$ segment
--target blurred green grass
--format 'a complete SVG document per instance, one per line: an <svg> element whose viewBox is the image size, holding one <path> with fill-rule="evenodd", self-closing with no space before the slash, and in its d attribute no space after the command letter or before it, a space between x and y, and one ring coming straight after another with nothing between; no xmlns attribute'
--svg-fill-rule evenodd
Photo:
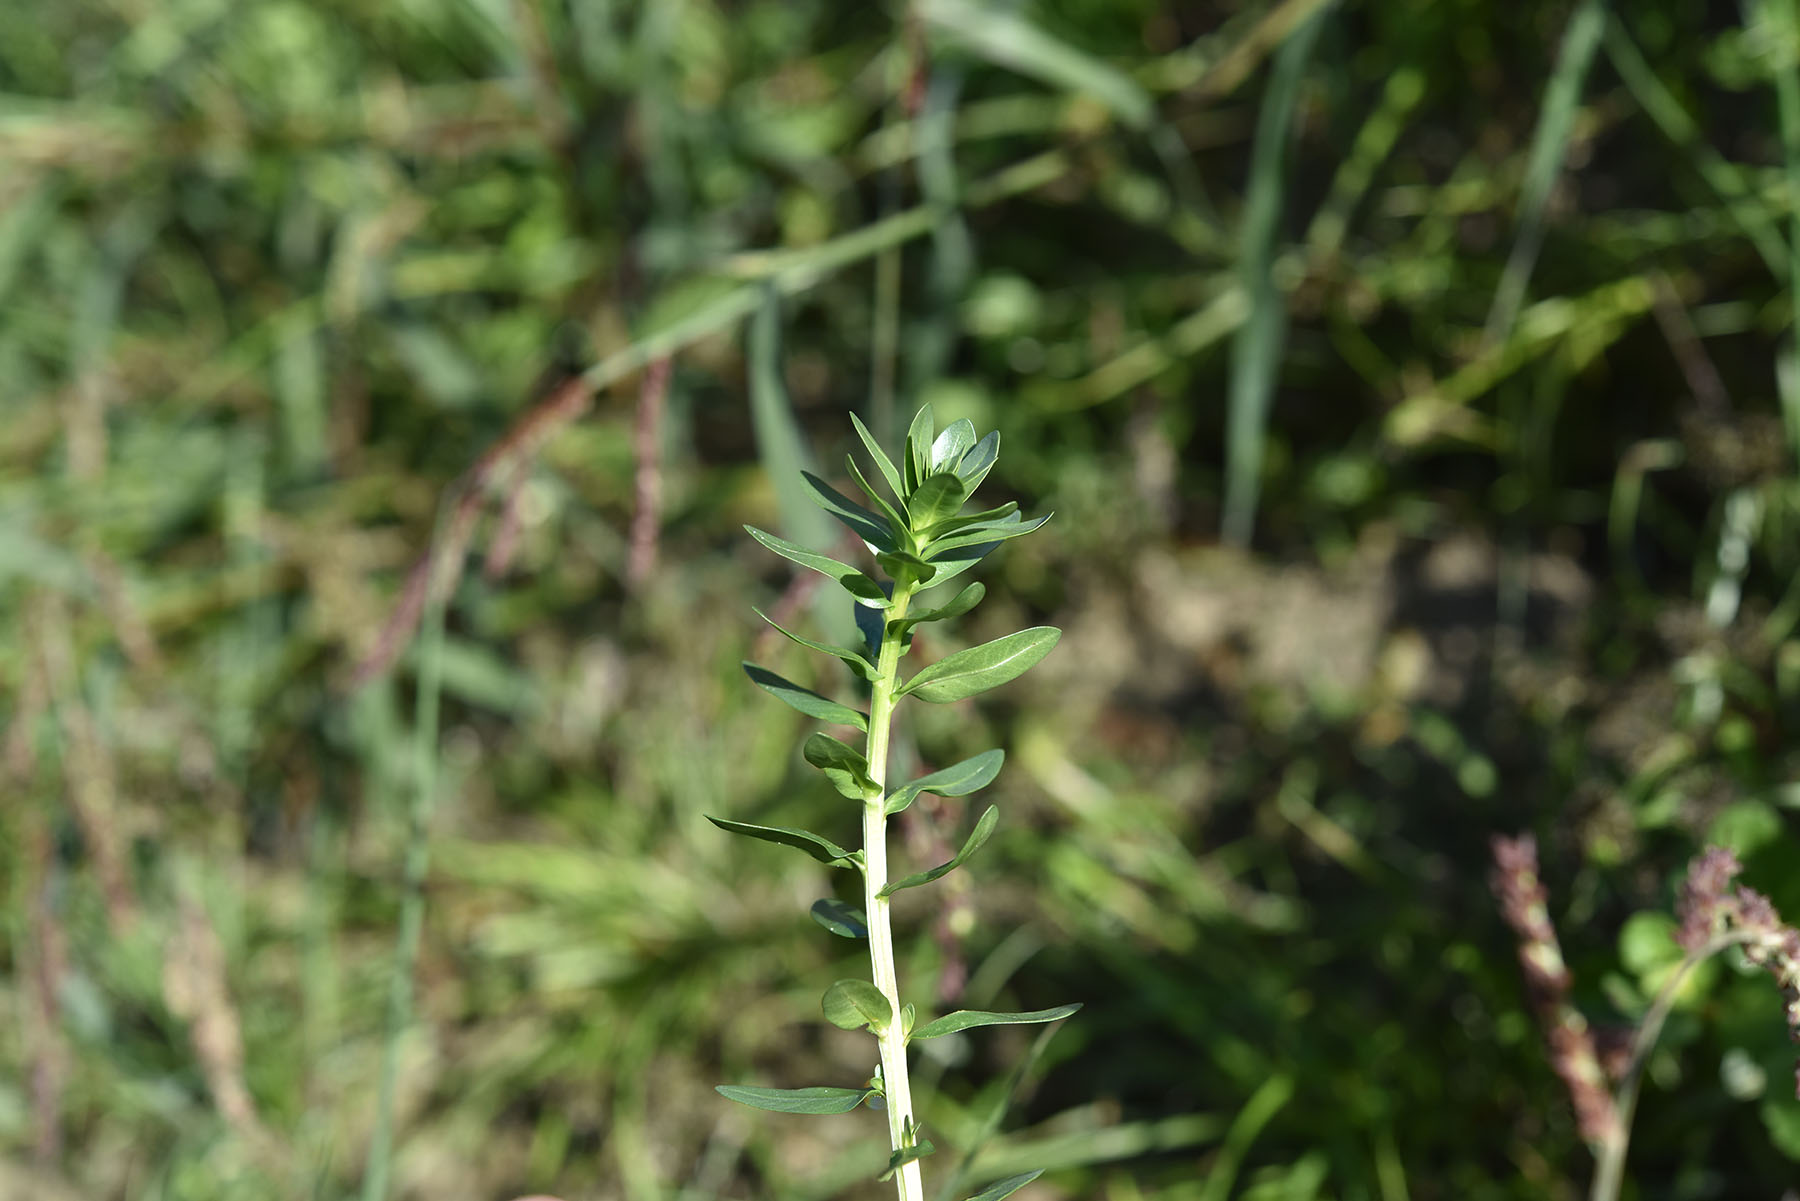
<svg viewBox="0 0 1800 1201"><path fill-rule="evenodd" d="M487 503L447 610L416 995L397 1049L395 1197L875 1197L876 1137L864 1123L778 1123L723 1108L713 1082L844 1083L864 1048L813 1020L818 988L843 957L803 912L833 882L779 852L731 846L702 813L835 829L845 817L791 759L796 722L741 679L761 604L825 622L738 530L744 520L798 537L782 464L853 451L849 410L882 427L919 400L1003 431L1009 450L987 493L1058 517L988 571L991 598L967 639L1047 617L1070 630L1056 656L990 705L916 715L899 752L934 767L988 744L1013 748L978 888L954 876L899 909L909 988L957 1004L1089 1002L1026 1073L974 1175L1051 1168L1022 1199L1576 1197L1589 1169L1535 1032L1485 883L1487 834L1536 829L1582 1003L1599 1022L1635 1015L1661 963L1652 919L1700 839L1726 838L1793 917L1800 421L1791 402L1794 47L1780 6L1619 9L1564 3L1045 4L412 0L399 4L82 1L0 7L0 708L4 729L0 1197L347 1198L363 1187L406 876L420 656L355 687L450 490L570 372L599 390ZM1792 1179L1800 1132L1777 1002L1727 969L1675 1016L1641 1113L1632 1176L1642 1198L1772 1195ZM925 1118L955 1156L980 1143L1033 1036L994 1030L947 1043ZM909 809L899 854L928 861L967 823L960 801ZM660 498L655 571L630 581L631 522L649 483ZM662 419L638 436L641 369L673 358ZM772 642L752 656L825 692L846 688Z"/></svg>

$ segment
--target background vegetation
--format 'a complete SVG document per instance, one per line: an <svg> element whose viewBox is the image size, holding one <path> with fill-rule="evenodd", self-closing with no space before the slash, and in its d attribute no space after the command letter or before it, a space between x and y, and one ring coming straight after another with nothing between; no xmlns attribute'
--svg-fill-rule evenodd
<svg viewBox="0 0 1800 1201"><path fill-rule="evenodd" d="M838 1084L863 1044L816 1021L816 993L847 953L804 914L833 881L776 848L745 849L700 815L835 829L848 814L790 754L801 719L748 686L739 659L811 673L803 653L759 640L751 602L832 626L739 523L820 542L783 484L800 458L836 465L856 411L887 436L917 401L1005 434L987 496L1058 515L984 571L992 598L959 638L1051 620L1069 633L1045 665L988 703L917 714L900 753L937 765L989 744L1011 749L977 891L955 875L898 910L909 987L973 1007L1088 1002L1015 1080L1033 1032L987 1031L926 1062L927 1124L983 1178L1048 1165L1028 1200L1572 1198L1589 1172L1486 883L1488 836L1534 829L1581 1002L1598 1023L1631 1021L1675 956L1665 912L1682 865L1706 838L1730 842L1789 917L1800 913L1793 726L1800 717L1800 371L1792 335L1800 259L1800 45L1790 4L1254 0L922 0L888 7L801 0L74 0L0 3L0 689L4 750L0 1196L34 1198L340 1198L358 1194L375 1132L397 926L421 900L416 993L397 1053L392 1195L450 1201L543 1191L604 1200L876 1197L877 1125L756 1115L721 1103L712 1083ZM1800 1112L1777 994L1722 963L1684 996L1646 1087L1628 1196L1772 1197L1798 1175ZM436 533L454 590L422 658L390 616L434 618L412 566ZM967 825L964 802L919 803L904 816L902 862L928 859Z"/></svg>

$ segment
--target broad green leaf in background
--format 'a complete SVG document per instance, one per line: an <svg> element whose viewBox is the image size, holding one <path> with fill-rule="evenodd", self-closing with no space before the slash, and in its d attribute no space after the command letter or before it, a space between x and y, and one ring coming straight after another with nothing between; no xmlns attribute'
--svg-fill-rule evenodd
<svg viewBox="0 0 1800 1201"><path fill-rule="evenodd" d="M867 718L863 713L803 687L755 664L744 662L741 667L754 683L799 712L821 720L851 726L867 731Z"/></svg>
<svg viewBox="0 0 1800 1201"><path fill-rule="evenodd" d="M820 770L843 795L852 799L861 800L879 794L880 788L871 779L867 762L863 755L844 743L822 732L814 732L803 745L803 755L807 762Z"/></svg>
<svg viewBox="0 0 1800 1201"><path fill-rule="evenodd" d="M949 797L967 795L984 787L996 777L1004 761L1004 751L992 749L935 772L913 780L890 793L884 805L885 812L890 816L905 810L923 791Z"/></svg>
<svg viewBox="0 0 1800 1201"><path fill-rule="evenodd" d="M1016 1192L1042 1175L1043 1169L1039 1169L1012 1176L993 1183L966 1201L1000 1201Z"/></svg>
<svg viewBox="0 0 1800 1201"><path fill-rule="evenodd" d="M1048 1023L1070 1016L1083 1006L1079 1003L1072 1003L1044 1010L1013 1013L1002 1013L983 1011L956 1011L941 1017L918 1029L912 1037L916 1039L928 1039L956 1033L968 1029L987 1026Z"/></svg>
<svg viewBox="0 0 1800 1201"><path fill-rule="evenodd" d="M893 1010L888 1000L871 981L861 979L840 979L830 986L822 997L822 1009L827 1020L842 1029L853 1030L868 1028L871 1032L878 1032L892 1022Z"/></svg>
<svg viewBox="0 0 1800 1201"><path fill-rule="evenodd" d="M897 549L893 533L880 516L843 496L822 479L810 472L803 472L802 477L815 503L846 526L861 539L879 551L891 551Z"/></svg>
<svg viewBox="0 0 1800 1201"><path fill-rule="evenodd" d="M824 1087L812 1087L797 1089L780 1089L718 1085L714 1089L725 1098L755 1108L777 1112L805 1115L830 1115L850 1112L874 1094L873 1090Z"/></svg>
<svg viewBox="0 0 1800 1201"><path fill-rule="evenodd" d="M951 655L924 668L903 686L896 695L914 695L932 703L947 703L967 698L1012 680L1043 659L1058 642L1062 631L1054 627L1033 627Z"/></svg>
<svg viewBox="0 0 1800 1201"><path fill-rule="evenodd" d="M916 887L933 882L966 862L990 837L997 823L997 808L991 805L981 816L964 845L950 861L923 872L908 876L884 887L878 895L887 896L903 889Z"/></svg>
<svg viewBox="0 0 1800 1201"><path fill-rule="evenodd" d="M896 499L904 501L908 493L898 469L882 450L877 441L864 424L855 414L851 412L850 419L856 431L876 466L892 490Z"/></svg>
<svg viewBox="0 0 1800 1201"><path fill-rule="evenodd" d="M813 903L809 912L813 920L828 931L841 937L852 939L866 939L868 935L866 915L859 909L835 898L825 898Z"/></svg>
<svg viewBox="0 0 1800 1201"><path fill-rule="evenodd" d="M709 815L706 819L725 831L768 842L800 849L819 862L832 866L843 867L858 866L862 861L862 852L846 850L828 839L808 831L796 828L765 826L717 818Z"/></svg>
<svg viewBox="0 0 1800 1201"><path fill-rule="evenodd" d="M862 679L872 681L878 674L874 664L857 652L851 649L819 642L794 633L777 623L760 610L753 607L753 611L769 625L797 644L839 659L852 669Z"/></svg>
<svg viewBox="0 0 1800 1201"><path fill-rule="evenodd" d="M832 578L859 603L878 608L885 604L886 594L876 582L853 567L775 536L753 526L745 525L745 529L764 546L787 559Z"/></svg>

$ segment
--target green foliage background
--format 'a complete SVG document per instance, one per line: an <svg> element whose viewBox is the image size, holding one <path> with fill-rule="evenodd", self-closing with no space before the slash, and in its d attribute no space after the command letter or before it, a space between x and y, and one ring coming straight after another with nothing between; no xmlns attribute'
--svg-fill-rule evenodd
<svg viewBox="0 0 1800 1201"><path fill-rule="evenodd" d="M1800 916L1792 731L1800 710L1800 368L1794 353L1800 42L1786 4L1392 3L927 0L881 8L794 0L161 0L0 2L0 687L4 750L0 1195L37 1198L347 1198L359 1189L371 1132L414 783L415 655L356 685L447 492L570 370L600 389L490 507L448 611L416 1015L400 1045L395 1195L453 1201L551 1191L568 1198L877 1197L878 1122L734 1113L712 1083L860 1084L866 1044L817 1020L816 995L844 955L805 915L833 881L781 850L734 842L700 815L847 832L847 810L791 753L803 722L743 680L745 656L841 697L851 686L759 634L748 606L779 603L790 575L740 532L744 520L822 546L784 481L853 449L851 410L893 445L915 402L1005 435L986 494L1057 518L980 570L991 598L930 654L1045 619L1069 632L1044 666L983 703L910 714L900 753L928 769L998 744L1015 765L988 794L1005 816L981 859L898 909L908 991L975 1008L1088 1003L1027 1070L997 1138L980 1138L1035 1034L1001 1029L934 1041L922 1068L932 1134L988 1177L1047 1165L1026 1200L1574 1198L1589 1172L1485 883L1488 835L1535 829L1579 1000L1597 1022L1630 1020L1668 967L1672 882L1704 839L1729 841L1789 917ZM1800 1111L1775 991L1724 963L1688 992L1653 1066L1631 1165L1635 1197L1770 1197L1795 1178ZM968 826L966 801L924 798L902 818L901 863L937 862ZM655 569L630 580L630 529L650 463L658 486ZM674 365L662 421L637 438L641 368L666 355ZM787 596L798 623L847 627L847 615Z"/></svg>

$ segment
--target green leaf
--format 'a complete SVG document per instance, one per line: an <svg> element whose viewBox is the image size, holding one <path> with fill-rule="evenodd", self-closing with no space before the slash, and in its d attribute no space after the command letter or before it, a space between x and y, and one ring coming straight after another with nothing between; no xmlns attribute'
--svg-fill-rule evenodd
<svg viewBox="0 0 1800 1201"><path fill-rule="evenodd" d="M901 1013L902 1037L909 1037L915 1024L916 1016L916 1010L913 1003L909 1002L903 1004Z"/></svg>
<svg viewBox="0 0 1800 1201"><path fill-rule="evenodd" d="M879 515L848 499L819 477L809 472L802 472L802 477L816 503L867 543L879 551L891 551L898 548L893 534Z"/></svg>
<svg viewBox="0 0 1800 1201"><path fill-rule="evenodd" d="M858 603L878 608L886 604L886 595L878 584L860 571L846 564L775 536L753 526L745 525L746 531L764 546L787 559L825 575L837 581Z"/></svg>
<svg viewBox="0 0 1800 1201"><path fill-rule="evenodd" d="M972 609L985 595L985 585L978 581L966 586L944 605L909 614L890 623L903 631L921 623L942 620L962 615Z"/></svg>
<svg viewBox="0 0 1800 1201"><path fill-rule="evenodd" d="M997 823L997 807L990 806L981 816L973 830L961 849L950 861L923 872L906 877L883 888L878 895L885 897L903 889L920 886L935 881L961 865L989 839Z"/></svg>
<svg viewBox="0 0 1800 1201"><path fill-rule="evenodd" d="M880 788L870 777L867 761L862 754L846 744L822 732L815 732L802 744L803 756L807 762L824 773L841 794L856 800L864 800L880 794Z"/></svg>
<svg viewBox="0 0 1800 1201"><path fill-rule="evenodd" d="M848 1030L868 1029L873 1033L878 1033L889 1025L893 1018L893 1010L888 1000L872 982L859 979L841 979L830 986L822 997L822 1009L827 1020L840 1028Z"/></svg>
<svg viewBox="0 0 1800 1201"><path fill-rule="evenodd" d="M1043 1173L1043 1169L1037 1169L1025 1173L1005 1178L990 1185L966 1201L1001 1201L1036 1179Z"/></svg>
<svg viewBox="0 0 1800 1201"><path fill-rule="evenodd" d="M915 489L908 501L908 514L912 529L922 531L956 514L960 509L965 498L965 490L962 480L952 472L933 473Z"/></svg>
<svg viewBox="0 0 1800 1201"><path fill-rule="evenodd" d="M896 545L902 545L911 541L910 528L908 522L896 508L876 491L863 474L852 456L846 456L846 466L852 477L863 491L877 506L887 519Z"/></svg>
<svg viewBox="0 0 1800 1201"><path fill-rule="evenodd" d="M759 609L753 607L753 611L767 623L792 641L807 648L838 658L848 666L862 679L873 682L879 674L874 664L854 650L815 641L796 634L775 622Z"/></svg>
<svg viewBox="0 0 1800 1201"><path fill-rule="evenodd" d="M928 1140L922 1140L912 1145L907 1146L893 1152L890 1156L887 1169L876 1179L887 1182L905 1164L935 1153L935 1145Z"/></svg>
<svg viewBox="0 0 1800 1201"><path fill-rule="evenodd" d="M850 413L851 421L875 465L891 488L896 498L903 501L907 495L900 473L893 463L883 451L877 441L856 414Z"/></svg>
<svg viewBox="0 0 1800 1201"><path fill-rule="evenodd" d="M910 504L911 494L929 473L930 451L935 426L931 406L927 404L921 407L915 415L910 427L905 448L905 479L908 486L908 499Z"/></svg>
<svg viewBox="0 0 1800 1201"><path fill-rule="evenodd" d="M717 818L709 815L706 819L725 831L768 842L800 849L819 862L830 866L849 867L860 866L862 859L861 851L849 851L821 836L798 828L772 827Z"/></svg>
<svg viewBox="0 0 1800 1201"><path fill-rule="evenodd" d="M859 711L816 693L748 661L742 663L742 668L753 682L797 711L817 719L867 730L867 717Z"/></svg>
<svg viewBox="0 0 1800 1201"><path fill-rule="evenodd" d="M923 791L943 796L964 796L984 787L994 779L1003 764L1004 752L994 748L948 767L911 781L890 793L884 805L884 813L890 816L905 810Z"/></svg>
<svg viewBox="0 0 1800 1201"><path fill-rule="evenodd" d="M964 479L966 493L972 495L997 461L1001 436L998 431L991 431L964 455L956 469L958 475Z"/></svg>
<svg viewBox="0 0 1800 1201"><path fill-rule="evenodd" d="M999 520L965 528L952 535L937 540L926 548L927 557L933 561L937 560L943 552L967 546L974 546L1016 538L1034 531L1047 522L1053 514L1047 514L1028 521L1017 518Z"/></svg>
<svg viewBox="0 0 1800 1201"><path fill-rule="evenodd" d="M931 703L948 703L972 696L1012 680L1044 658L1060 639L1061 631L1054 627L1033 627L948 656L924 668L898 691L897 696L912 694Z"/></svg>
<svg viewBox="0 0 1800 1201"><path fill-rule="evenodd" d="M972 567L1000 546L1000 540L994 540L964 547L959 547L940 552L931 553L927 559L939 568L930 585L934 587L944 583Z"/></svg>
<svg viewBox="0 0 1800 1201"><path fill-rule="evenodd" d="M946 519L924 532L927 543L946 538L952 534L981 525L1005 520L1019 510L1018 502L1010 501L1002 505L982 512Z"/></svg>
<svg viewBox="0 0 1800 1201"><path fill-rule="evenodd" d="M913 1039L927 1039L952 1034L968 1029L987 1026L1048 1023L1068 1017L1083 1007L1078 1002L1043 1010L1015 1013L1002 1013L983 1011L956 1011L939 1018L918 1029L913 1035Z"/></svg>
<svg viewBox="0 0 1800 1201"><path fill-rule="evenodd" d="M916 556L902 552L894 552L877 555L877 563L894 581L911 586L922 585L937 573L938 567Z"/></svg>
<svg viewBox="0 0 1800 1201"><path fill-rule="evenodd" d="M954 422L937 435L931 449L930 467L933 472L954 472L964 454L976 444L976 436L973 423L965 418Z"/></svg>
<svg viewBox="0 0 1800 1201"><path fill-rule="evenodd" d="M850 939L866 939L868 935L866 915L860 910L840 900L833 898L824 898L814 903L809 911L814 921L833 934Z"/></svg>
<svg viewBox="0 0 1800 1201"><path fill-rule="evenodd" d="M874 1092L869 1089L849 1089L826 1087L813 1087L797 1089L780 1089L718 1085L714 1090L727 1099L762 1110L803 1115L823 1115L847 1113L858 1107Z"/></svg>

